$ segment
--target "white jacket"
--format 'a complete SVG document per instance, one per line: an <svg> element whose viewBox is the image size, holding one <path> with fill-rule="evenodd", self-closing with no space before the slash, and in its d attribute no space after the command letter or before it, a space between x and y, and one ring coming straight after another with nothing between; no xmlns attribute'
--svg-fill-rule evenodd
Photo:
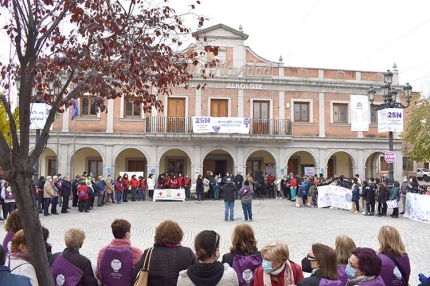
<svg viewBox="0 0 430 286"><path fill-rule="evenodd" d="M218 286L237 286L239 285L237 275L234 269L231 267L226 263L224 263L224 273L221 279L217 285ZM188 276L187 271L188 270L183 270L179 272L179 278L178 276L177 286L199 286L194 284Z"/></svg>
<svg viewBox="0 0 430 286"><path fill-rule="evenodd" d="M28 277L30 280L32 286L39 286L35 270L32 264L31 264L27 261L22 259L12 258L10 261L10 266L9 265L9 257L8 257L5 264L7 266L9 266L12 274L16 274Z"/></svg>
<svg viewBox="0 0 430 286"><path fill-rule="evenodd" d="M146 183L147 185L147 189L150 190L154 190L155 186L155 180L152 178L148 178Z"/></svg>

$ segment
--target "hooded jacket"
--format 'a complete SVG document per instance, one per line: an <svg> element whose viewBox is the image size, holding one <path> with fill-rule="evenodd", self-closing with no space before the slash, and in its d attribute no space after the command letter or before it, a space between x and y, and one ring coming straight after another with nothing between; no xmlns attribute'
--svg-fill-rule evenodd
<svg viewBox="0 0 430 286"><path fill-rule="evenodd" d="M222 263L217 261L213 263L199 263L192 265L186 270L180 271L178 279L177 286L217 286L237 286L238 282L237 275L234 269L230 267L227 263L222 264Z"/></svg>

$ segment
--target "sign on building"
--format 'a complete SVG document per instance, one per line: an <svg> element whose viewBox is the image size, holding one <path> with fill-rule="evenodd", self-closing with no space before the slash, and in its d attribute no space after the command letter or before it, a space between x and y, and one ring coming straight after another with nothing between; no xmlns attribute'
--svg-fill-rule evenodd
<svg viewBox="0 0 430 286"><path fill-rule="evenodd" d="M249 134L250 118L244 117L246 118L238 117L192 117L193 125L193 133L230 133Z"/></svg>
<svg viewBox="0 0 430 286"><path fill-rule="evenodd" d="M370 114L369 109L368 96L358 95L350 95L351 107L351 131L369 131Z"/></svg>
<svg viewBox="0 0 430 286"><path fill-rule="evenodd" d="M383 109L378 111L378 133L389 132L403 132L403 109L397 108L390 108L386 109Z"/></svg>

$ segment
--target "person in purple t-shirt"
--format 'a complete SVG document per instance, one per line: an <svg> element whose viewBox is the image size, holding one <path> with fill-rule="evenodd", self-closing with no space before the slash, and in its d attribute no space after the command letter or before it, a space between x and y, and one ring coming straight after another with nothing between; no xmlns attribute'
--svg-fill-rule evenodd
<svg viewBox="0 0 430 286"><path fill-rule="evenodd" d="M397 229L391 226L383 226L380 230L378 238L380 244L379 253L382 263L381 277L382 277L386 285L408 285L411 270L409 258L399 232Z"/></svg>

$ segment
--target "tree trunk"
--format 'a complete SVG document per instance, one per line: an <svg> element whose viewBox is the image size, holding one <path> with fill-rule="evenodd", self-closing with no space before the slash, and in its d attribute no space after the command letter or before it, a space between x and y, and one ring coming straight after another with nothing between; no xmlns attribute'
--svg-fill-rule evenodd
<svg viewBox="0 0 430 286"><path fill-rule="evenodd" d="M49 263L42 233L38 210L36 206L35 194L33 186L33 180L32 176L34 171L31 164L26 160L14 160L11 165L11 169L5 171L5 176L15 194L15 200L19 211L27 245L29 247L32 264L35 268L37 275L39 285L48 286L55 286Z"/></svg>

